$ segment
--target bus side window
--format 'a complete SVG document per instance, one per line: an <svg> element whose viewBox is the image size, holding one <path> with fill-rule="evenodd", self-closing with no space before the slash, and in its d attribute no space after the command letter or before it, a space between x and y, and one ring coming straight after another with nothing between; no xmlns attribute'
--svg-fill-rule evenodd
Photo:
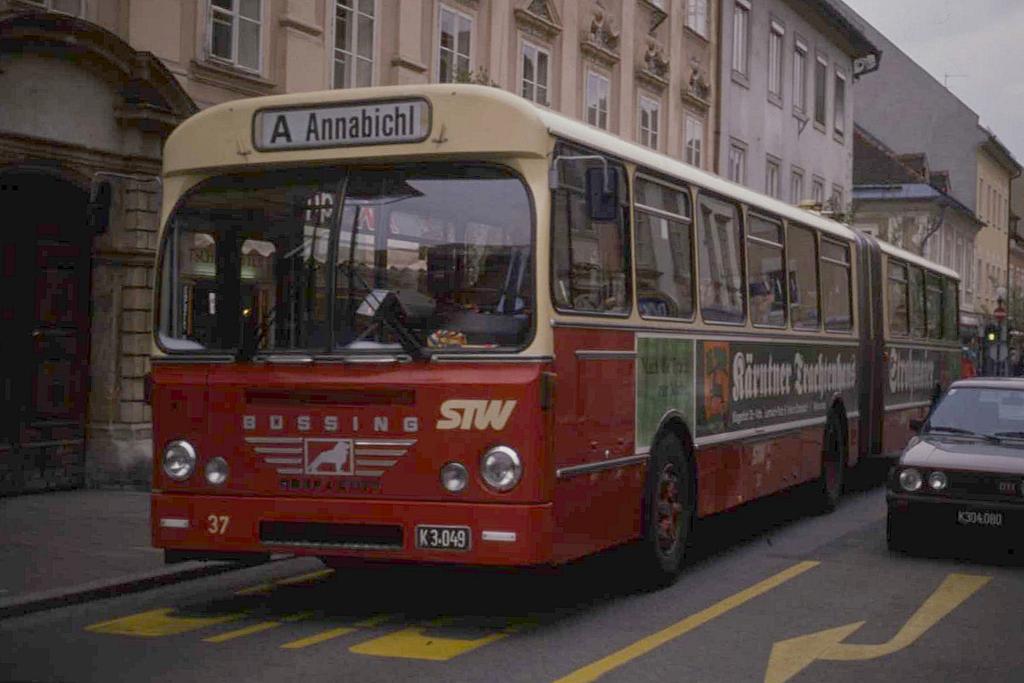
<svg viewBox="0 0 1024 683"><path fill-rule="evenodd" d="M787 293L784 254L784 234L781 222L752 213L749 215L747 237L747 268L751 323L756 326L786 327L787 322Z"/></svg>
<svg viewBox="0 0 1024 683"><path fill-rule="evenodd" d="M889 330L892 335L905 336L909 333L908 308L908 293L907 266L899 262L888 260L888 287L889 295L888 300Z"/></svg>
<svg viewBox="0 0 1024 683"><path fill-rule="evenodd" d="M944 279L944 339L951 341L957 341L959 337L959 298L958 285L956 281L951 279Z"/></svg>
<svg viewBox="0 0 1024 683"><path fill-rule="evenodd" d="M825 330L848 331L852 329L851 278L851 269L848 245L822 238L821 245L821 271Z"/></svg>
<svg viewBox="0 0 1024 683"><path fill-rule="evenodd" d="M924 272L920 267L912 266L909 269L909 316L910 322L909 335L918 338L924 338L926 334L924 305L925 297Z"/></svg>
<svg viewBox="0 0 1024 683"><path fill-rule="evenodd" d="M943 325L942 321L943 305L942 301L943 295L941 277L929 271L926 275L926 295L925 300L927 335L930 339L941 339L943 335Z"/></svg>
<svg viewBox="0 0 1024 683"><path fill-rule="evenodd" d="M701 314L706 321L734 323L743 323L745 316L745 301L743 279L741 234L738 208L735 204L701 194L699 201L699 224L698 229L699 251L699 287Z"/></svg>
<svg viewBox="0 0 1024 683"><path fill-rule="evenodd" d="M558 162L559 186L553 191L552 242L553 293L556 308L604 314L627 314L631 303L628 229L623 206L614 221L590 221L587 210L584 177L586 167L602 167L601 161L589 160L564 160ZM628 198L624 170L619 166L619 196L624 202ZM563 147L556 150L556 156L586 155L587 151Z"/></svg>
<svg viewBox="0 0 1024 683"><path fill-rule="evenodd" d="M643 317L664 317L692 319L694 307L691 210L689 194L683 190L668 186L639 176L635 182L635 224L638 308Z"/></svg>
<svg viewBox="0 0 1024 683"><path fill-rule="evenodd" d="M819 323L816 240L813 232L806 228L791 224L788 228L786 249L788 266L788 274L789 300L793 327L799 329L818 329Z"/></svg>

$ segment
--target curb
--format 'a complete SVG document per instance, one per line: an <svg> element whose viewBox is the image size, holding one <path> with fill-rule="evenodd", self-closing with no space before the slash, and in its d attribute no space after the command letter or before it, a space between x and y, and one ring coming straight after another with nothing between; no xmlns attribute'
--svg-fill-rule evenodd
<svg viewBox="0 0 1024 683"><path fill-rule="evenodd" d="M119 577L114 579L103 579L71 587L37 592L0 600L0 620L30 614L35 612L78 604L94 600L109 598L140 592L175 583L258 566L253 564L216 562L206 563L193 562L193 566L165 569ZM267 564L291 559L291 555L272 559Z"/></svg>

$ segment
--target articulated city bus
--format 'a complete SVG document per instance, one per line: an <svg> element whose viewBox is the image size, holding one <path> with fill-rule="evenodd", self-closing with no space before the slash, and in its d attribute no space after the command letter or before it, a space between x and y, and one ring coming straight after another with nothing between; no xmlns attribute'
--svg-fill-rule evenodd
<svg viewBox="0 0 1024 683"><path fill-rule="evenodd" d="M637 569L660 581L677 573L693 520L808 481L821 509L837 504L846 468L907 438L905 419L925 411L933 391L948 382L957 347L946 326L956 321L956 275L818 215L776 201L491 87L434 85L333 91L242 100L210 108L182 124L166 144L152 378L155 459L151 533L169 561L209 558L259 559L278 553L375 560L501 565L556 564L635 540Z"/></svg>

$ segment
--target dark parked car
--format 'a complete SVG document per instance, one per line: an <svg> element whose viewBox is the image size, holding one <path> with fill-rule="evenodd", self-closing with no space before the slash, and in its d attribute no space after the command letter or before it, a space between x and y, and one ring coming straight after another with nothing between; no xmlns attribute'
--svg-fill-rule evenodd
<svg viewBox="0 0 1024 683"><path fill-rule="evenodd" d="M977 540L988 546L1000 541L1012 546L1024 538L1024 378L973 378L954 382L923 424L910 423L919 433L908 444L889 476L887 498L887 539L890 549L901 550L954 539Z"/></svg>

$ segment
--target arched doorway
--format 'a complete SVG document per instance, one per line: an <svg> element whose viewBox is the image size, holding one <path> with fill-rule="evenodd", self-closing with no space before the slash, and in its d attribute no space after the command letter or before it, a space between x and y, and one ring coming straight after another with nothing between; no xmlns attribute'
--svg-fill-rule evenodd
<svg viewBox="0 0 1024 683"><path fill-rule="evenodd" d="M0 172L0 279L3 291L0 306L0 395L5 409L0 412L0 470L4 475L0 488L8 491L82 484L84 477L84 447L89 361L89 299L91 235L86 232L85 215L88 196L84 190L54 174L19 170Z"/></svg>

